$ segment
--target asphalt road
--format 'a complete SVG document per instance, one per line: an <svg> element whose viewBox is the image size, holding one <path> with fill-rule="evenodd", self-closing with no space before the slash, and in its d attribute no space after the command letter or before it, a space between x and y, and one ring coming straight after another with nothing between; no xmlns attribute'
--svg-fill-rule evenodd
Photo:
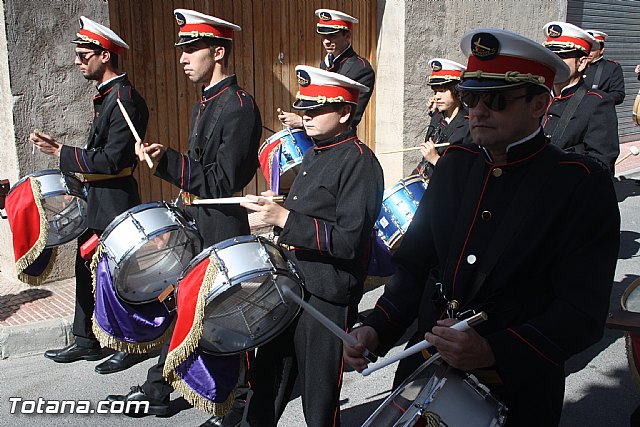
<svg viewBox="0 0 640 427"><path fill-rule="evenodd" d="M176 394L172 395L174 415L164 418L152 417L133 419L119 415L93 414L10 414L12 401L21 400L88 400L94 406L108 394L128 392L130 386L143 383L146 371L153 361L148 360L124 372L103 376L94 373L93 368L97 362L78 362L71 364L57 364L39 355L0 360L0 426L46 425L54 427L75 425L92 426L196 426L208 418L207 414L191 408ZM616 330L607 330L602 340L591 348L570 360L567 366L567 382L562 426L629 426L629 416L640 402L640 394L630 375L627 363L623 333ZM616 184L622 218L620 255L610 304L613 309L619 307L620 296L629 284L640 275L640 186L640 176L627 175ZM345 374L341 402L343 427L359 426L380 404L390 389L395 364L366 377L351 371ZM279 425L285 427L304 426L299 397L290 403ZM361 304L361 310L370 309L381 290L377 289L366 294Z"/></svg>

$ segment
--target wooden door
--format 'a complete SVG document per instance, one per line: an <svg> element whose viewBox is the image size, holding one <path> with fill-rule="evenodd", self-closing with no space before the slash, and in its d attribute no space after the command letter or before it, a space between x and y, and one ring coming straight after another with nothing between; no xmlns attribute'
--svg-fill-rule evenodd
<svg viewBox="0 0 640 427"><path fill-rule="evenodd" d="M355 25L352 43L356 52L370 61L375 69L376 33L376 1L318 0L215 0L109 0L110 25L132 48L121 57L121 68L127 72L134 85L146 100L150 113L146 140L158 142L182 152L186 150L188 140L190 112L201 91L186 78L179 63L180 49L175 48L178 30L173 14L175 8L193 9L241 25L242 31L235 33L230 71L237 74L239 84L253 95L260 109L264 127L263 140L282 128L276 117L277 107L289 111L298 88L294 67L299 64L318 66L324 55L320 38L315 32L316 19L314 11L319 8L338 9L358 18L360 23ZM143 201L174 200L179 189L153 176L144 163L135 172ZM375 125L375 91L358 130L359 137L373 148ZM259 170L252 182L243 191L255 194L266 189L266 183Z"/></svg>

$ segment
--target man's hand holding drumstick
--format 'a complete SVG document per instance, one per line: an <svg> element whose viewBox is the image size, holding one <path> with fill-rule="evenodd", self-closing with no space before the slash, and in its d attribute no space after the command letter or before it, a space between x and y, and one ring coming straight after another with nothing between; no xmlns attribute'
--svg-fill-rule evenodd
<svg viewBox="0 0 640 427"><path fill-rule="evenodd" d="M258 218L265 223L283 228L286 223L289 214L289 210L265 197L273 196L277 195L272 191L268 190L261 193L262 197L254 195L247 195L244 197L256 201L250 203L246 202L240 203L241 206L255 212L259 212Z"/></svg>
<svg viewBox="0 0 640 427"><path fill-rule="evenodd" d="M155 163L156 164L164 154L167 149L168 148L158 143L152 143L150 144L136 139L135 148L135 152L140 162L146 162L151 169Z"/></svg>
<svg viewBox="0 0 640 427"><path fill-rule="evenodd" d="M43 133L36 129L29 135L29 139L35 147L42 152L49 155L53 155L59 158L62 145L55 139L49 135Z"/></svg>

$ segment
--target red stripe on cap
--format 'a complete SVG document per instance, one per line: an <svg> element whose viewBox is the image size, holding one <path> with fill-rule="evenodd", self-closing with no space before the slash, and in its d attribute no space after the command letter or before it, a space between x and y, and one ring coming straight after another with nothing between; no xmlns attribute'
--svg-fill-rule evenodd
<svg viewBox="0 0 640 427"><path fill-rule="evenodd" d="M333 27L340 26L346 28L344 29L352 30L353 25L351 22L340 20L330 20L328 21L320 19L318 23L319 26L326 26Z"/></svg>
<svg viewBox="0 0 640 427"><path fill-rule="evenodd" d="M180 28L179 33L180 36L188 36L194 33L212 33L217 37L231 39L233 38L233 30L228 27L217 27L212 25L206 24L186 24ZM200 37L199 35L192 37Z"/></svg>
<svg viewBox="0 0 640 427"><path fill-rule="evenodd" d="M565 36L555 37L557 38L548 37L547 44L564 43L571 42L582 47L589 53L591 49L591 44L586 40L577 37Z"/></svg>
<svg viewBox="0 0 640 427"><path fill-rule="evenodd" d="M310 85L300 87L300 95L307 97L317 97L321 96L329 98L333 98L342 97L346 103L347 102L358 103L359 91L356 89L349 90L348 88L336 86L330 86L314 85Z"/></svg>
<svg viewBox="0 0 640 427"><path fill-rule="evenodd" d="M470 56L467 68L467 72L472 72L480 70L484 72L496 73L517 72L523 74L529 74L545 77L544 85L551 89L555 76L555 72L545 65L533 60L509 56L504 56L499 55L487 60L481 60L474 56Z"/></svg>
<svg viewBox="0 0 640 427"><path fill-rule="evenodd" d="M125 48L114 43L110 40L96 33L87 30L83 28L79 32L78 34L90 38L90 39L98 41L101 46L106 49L115 53L116 54L121 55Z"/></svg>
<svg viewBox="0 0 640 427"><path fill-rule="evenodd" d="M605 40L604 36L593 36L596 40L604 42Z"/></svg>
<svg viewBox="0 0 640 427"><path fill-rule="evenodd" d="M431 77L440 76L444 77L447 76L456 77L460 78L461 74L461 70L445 70L443 69L438 71L434 71L431 73Z"/></svg>

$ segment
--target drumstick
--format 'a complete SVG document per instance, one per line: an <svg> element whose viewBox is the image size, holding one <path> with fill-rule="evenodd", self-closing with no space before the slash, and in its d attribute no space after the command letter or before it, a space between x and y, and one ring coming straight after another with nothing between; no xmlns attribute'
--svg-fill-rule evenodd
<svg viewBox="0 0 640 427"><path fill-rule="evenodd" d="M394 150L376 153L376 155L386 154L390 154L418 150L421 148L419 147L409 147L411 148L406 148L398 150ZM434 144L434 147L438 148L441 147L445 147L450 145L450 143L437 143L439 144Z"/></svg>
<svg viewBox="0 0 640 427"><path fill-rule="evenodd" d="M615 162L615 165L617 165L623 161L627 158L632 155L636 156L636 155L640 154L640 149L639 149L635 146L631 146L629 149L630 152L628 153L624 156L619 159Z"/></svg>
<svg viewBox="0 0 640 427"><path fill-rule="evenodd" d="M200 199L197 199L192 202L193 205L226 204L252 203L256 203L256 200L253 200L246 197L228 197L226 198ZM285 197L281 195L277 196L259 196L259 198L269 200L275 203L281 203L284 201Z"/></svg>
<svg viewBox="0 0 640 427"><path fill-rule="evenodd" d="M277 108L276 112L277 112L278 115L282 114L283 110L281 108Z"/></svg>
<svg viewBox="0 0 640 427"><path fill-rule="evenodd" d="M116 100L121 111L136 141L141 144L142 141L129 116L125 108L118 97ZM149 168L153 168L153 162L147 153L143 152L144 157L147 164Z"/></svg>
<svg viewBox="0 0 640 427"><path fill-rule="evenodd" d="M36 128L34 130L34 134L39 137L40 131L40 129ZM32 155L35 155L35 144L32 144Z"/></svg>
<svg viewBox="0 0 640 427"><path fill-rule="evenodd" d="M380 369L432 346L432 344L425 340L420 342L386 359L373 366L367 368L362 371L362 375L366 376ZM485 312L481 312L465 320L458 322L450 328L460 331L466 331L476 324L486 320L488 318Z"/></svg>
<svg viewBox="0 0 640 427"><path fill-rule="evenodd" d="M283 295L297 304L318 321L333 334L342 340L346 344L352 347L356 346L358 342L356 338L346 333L346 332L308 303L303 300L288 287L282 286L281 288ZM377 360L377 356L365 349L363 356L372 363Z"/></svg>

